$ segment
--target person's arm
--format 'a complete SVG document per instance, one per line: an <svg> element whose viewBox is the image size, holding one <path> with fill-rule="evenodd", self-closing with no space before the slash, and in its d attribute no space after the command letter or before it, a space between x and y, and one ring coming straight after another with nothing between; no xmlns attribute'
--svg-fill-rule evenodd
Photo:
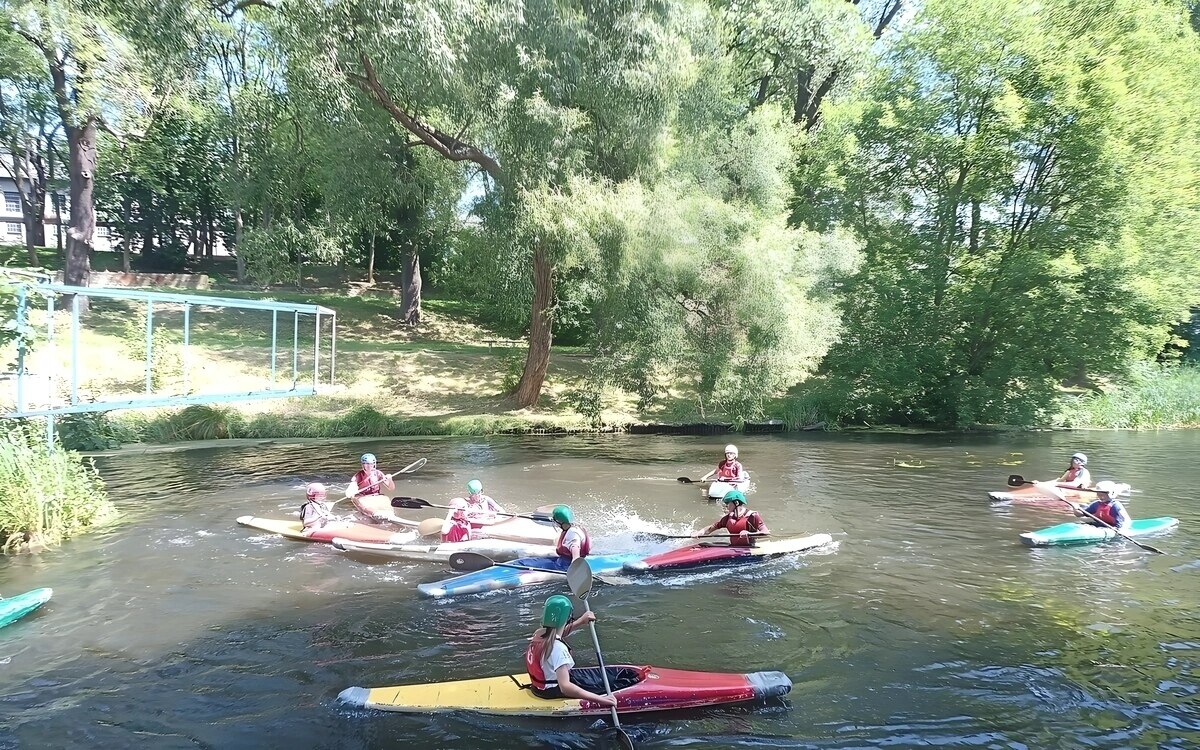
<svg viewBox="0 0 1200 750"><path fill-rule="evenodd" d="M498 514L502 514L506 512L503 507L498 504L494 499L489 496L486 496L487 500L487 506L490 512Z"/></svg>
<svg viewBox="0 0 1200 750"><path fill-rule="evenodd" d="M564 638L568 636L583 625L589 622L594 622L596 619L595 614L589 610L571 622L564 628L563 635Z"/></svg>
<svg viewBox="0 0 1200 750"><path fill-rule="evenodd" d="M701 531L693 533L693 538L705 536L724 526L726 521L727 516L724 516Z"/></svg>
<svg viewBox="0 0 1200 750"><path fill-rule="evenodd" d="M1128 527L1133 521L1121 502L1113 500L1114 512L1117 522L1116 527L1123 530Z"/></svg>
<svg viewBox="0 0 1200 750"><path fill-rule="evenodd" d="M564 663L555 670L559 689L564 697L588 700L607 706L615 707L617 704L616 699L605 695L598 695L573 684L570 680L570 667Z"/></svg>
<svg viewBox="0 0 1200 750"><path fill-rule="evenodd" d="M380 480L380 485L375 486L377 494L381 488L385 488L390 491L395 490L395 484L393 478L387 474L383 474L380 470L381 479Z"/></svg>
<svg viewBox="0 0 1200 750"><path fill-rule="evenodd" d="M756 524L755 532L759 534L770 534L770 531L765 522L759 513L754 513Z"/></svg>
<svg viewBox="0 0 1200 750"><path fill-rule="evenodd" d="M1084 517L1088 517L1088 514L1094 515L1099 505L1098 501L1084 507L1082 504L1076 508L1075 513L1076 516Z"/></svg>

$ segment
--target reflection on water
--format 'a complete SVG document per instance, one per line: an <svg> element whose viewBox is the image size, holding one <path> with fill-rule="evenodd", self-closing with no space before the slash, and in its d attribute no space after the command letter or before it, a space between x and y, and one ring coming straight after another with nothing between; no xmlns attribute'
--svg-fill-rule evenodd
<svg viewBox="0 0 1200 750"><path fill-rule="evenodd" d="M848 748L936 746L1006 748L1184 748L1200 746L1200 551L1193 489L1200 484L1200 433L1123 434L1091 432L993 436L813 435L740 438L737 442L756 483L750 501L777 533L831 533L834 547L749 568L677 572L619 587L600 586L592 600L607 660L725 671L784 669L796 684L787 702L627 719L639 748ZM282 516L298 508L306 481L344 484L369 449L390 472L424 455L427 467L398 481L397 492L443 503L477 476L491 495L516 510L563 502L573 506L601 551L659 551L671 547L630 532L680 533L713 521L721 510L675 477L697 477L715 466L726 439L608 436L442 439L227 446L184 451L106 456L96 461L126 521L45 555L0 560L0 595L51 585L56 596L41 612L0 632L0 749L20 747L263 747L596 748L603 744L602 722L379 714L340 708L334 698L346 686L435 681L521 671L524 646L553 587L434 601L417 598L413 586L448 574L433 564L362 565L323 545L292 542L234 526L237 515ZM1156 557L1124 544L1030 551L1017 543L1017 533L1067 520L1055 506L987 501L1011 472L1038 479L1057 475L1075 449L1089 453L1094 478L1123 480L1142 490L1128 505L1134 516L1175 515L1183 525L1152 543L1169 554ZM589 643L577 638L576 655L589 664Z"/></svg>

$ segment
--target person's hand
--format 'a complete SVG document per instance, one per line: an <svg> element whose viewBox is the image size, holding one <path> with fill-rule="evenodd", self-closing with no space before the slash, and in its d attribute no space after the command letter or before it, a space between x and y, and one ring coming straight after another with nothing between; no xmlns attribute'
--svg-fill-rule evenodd
<svg viewBox="0 0 1200 750"><path fill-rule="evenodd" d="M697 531L690 534L691 538L699 538L705 535L703 531Z"/></svg>
<svg viewBox="0 0 1200 750"><path fill-rule="evenodd" d="M606 706L615 708L617 705L617 700L611 696L603 695L599 695L599 702Z"/></svg>
<svg viewBox="0 0 1200 750"><path fill-rule="evenodd" d="M590 623L596 621L596 617L594 612L588 610L581 615L578 619L579 622L584 623Z"/></svg>
<svg viewBox="0 0 1200 750"><path fill-rule="evenodd" d="M749 532L747 530L743 530L737 535L740 537L747 537L749 536Z"/></svg>

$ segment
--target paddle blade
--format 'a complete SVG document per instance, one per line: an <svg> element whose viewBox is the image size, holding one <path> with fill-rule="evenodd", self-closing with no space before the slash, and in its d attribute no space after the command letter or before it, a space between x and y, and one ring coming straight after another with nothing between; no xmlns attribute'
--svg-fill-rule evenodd
<svg viewBox="0 0 1200 750"><path fill-rule="evenodd" d="M1019 487L1027 483L1021 475L1009 475L1007 481L1007 485L1011 487Z"/></svg>
<svg viewBox="0 0 1200 750"><path fill-rule="evenodd" d="M418 526L417 531L420 536L440 536L444 524L444 520L440 518L433 518L422 521Z"/></svg>
<svg viewBox="0 0 1200 750"><path fill-rule="evenodd" d="M396 472L398 474L412 473L424 466L427 462L426 458L421 458Z"/></svg>
<svg viewBox="0 0 1200 750"><path fill-rule="evenodd" d="M543 513L530 513L527 517L535 522L545 524L555 524L555 522L551 516Z"/></svg>
<svg viewBox="0 0 1200 750"><path fill-rule="evenodd" d="M592 588L593 576L590 566L585 558L579 558L571 563L566 574L569 587L577 598L584 598Z"/></svg>
<svg viewBox="0 0 1200 750"><path fill-rule="evenodd" d="M682 483L689 484L693 483L693 480L685 476L683 477L678 477L676 482Z"/></svg>
<svg viewBox="0 0 1200 750"><path fill-rule="evenodd" d="M390 503L392 507L397 508L417 509L422 508L433 507L430 503L420 498L402 496L398 496L391 499Z"/></svg>
<svg viewBox="0 0 1200 750"><path fill-rule="evenodd" d="M449 559L450 567L455 570L466 572L481 570L491 567L495 564L492 559L482 554L467 552L459 552L451 555Z"/></svg>
<svg viewBox="0 0 1200 750"><path fill-rule="evenodd" d="M636 750L632 740L624 730L618 727L614 727L606 731L606 738L609 746L621 750Z"/></svg>

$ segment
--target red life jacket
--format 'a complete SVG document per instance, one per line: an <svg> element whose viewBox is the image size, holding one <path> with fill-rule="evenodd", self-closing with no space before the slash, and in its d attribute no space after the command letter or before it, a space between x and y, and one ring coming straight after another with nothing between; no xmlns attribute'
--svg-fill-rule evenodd
<svg viewBox="0 0 1200 750"><path fill-rule="evenodd" d="M730 542L731 546L750 546L753 542L753 537L746 541L737 538L743 530L752 533L760 531L763 525L761 517L756 511L751 511L745 515L735 519L732 514L726 514L721 520L720 525L727 529L731 538Z"/></svg>
<svg viewBox="0 0 1200 750"><path fill-rule="evenodd" d="M356 498L371 495L381 494L381 489L382 481L386 476L377 469L373 469L369 472L361 470L354 475L352 480L359 491L353 496Z"/></svg>
<svg viewBox="0 0 1200 750"><path fill-rule="evenodd" d="M739 480L742 476L742 465L735 459L733 460L723 460L717 467L716 478L718 481Z"/></svg>
<svg viewBox="0 0 1200 750"><path fill-rule="evenodd" d="M1083 467L1076 467L1072 466L1065 474L1063 480L1064 483L1075 483L1080 474L1084 471Z"/></svg>
<svg viewBox="0 0 1200 750"><path fill-rule="evenodd" d="M1118 519L1114 510L1113 502L1103 504L1096 508L1093 514L1105 523L1111 526L1119 527Z"/></svg>
<svg viewBox="0 0 1200 750"><path fill-rule="evenodd" d="M538 690L544 690L558 686L556 674L547 680L539 657L540 647L544 639L533 639L527 649L525 660L528 674L533 687ZM570 648L563 642L569 653Z"/></svg>
<svg viewBox="0 0 1200 750"><path fill-rule="evenodd" d="M578 529L582 537L579 553L581 558L589 556L590 550L590 539L584 527L572 525L571 529ZM556 551L559 556L569 559L572 559L572 552L564 543L564 538L568 530L564 530L560 532L556 545Z"/></svg>
<svg viewBox="0 0 1200 750"><path fill-rule="evenodd" d="M470 524L464 520L455 520L452 524L449 530L441 535L442 542L461 542L470 540Z"/></svg>

